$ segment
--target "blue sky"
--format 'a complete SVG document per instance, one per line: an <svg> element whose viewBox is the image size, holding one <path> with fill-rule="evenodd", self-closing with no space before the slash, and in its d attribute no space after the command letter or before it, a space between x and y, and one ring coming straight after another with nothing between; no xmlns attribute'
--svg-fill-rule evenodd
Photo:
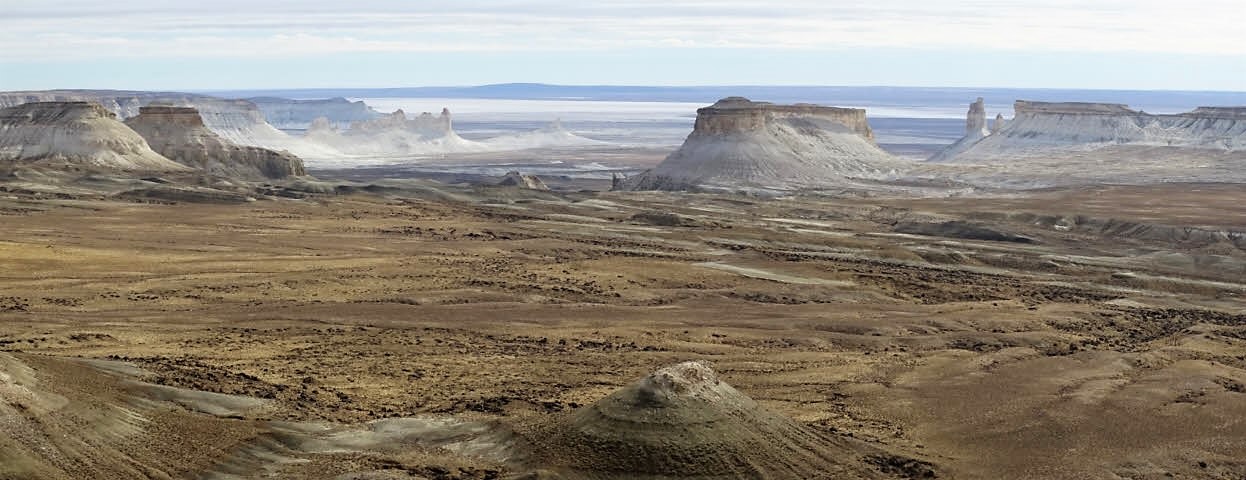
<svg viewBox="0 0 1246 480"><path fill-rule="evenodd" d="M0 0L0 89L91 88L198 90L314 87L372 87L460 85L512 82L635 85L864 85L1223 90L1246 91L1246 7L1238 0L1086 0L1018 1L873 0L869 2L794 0L770 4L757 0L467 1L365 0L325 2L310 0L172 2L165 0Z"/></svg>

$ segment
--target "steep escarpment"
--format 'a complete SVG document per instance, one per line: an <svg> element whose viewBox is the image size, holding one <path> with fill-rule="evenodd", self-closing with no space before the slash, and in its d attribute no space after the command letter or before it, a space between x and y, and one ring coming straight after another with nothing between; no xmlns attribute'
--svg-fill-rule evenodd
<svg viewBox="0 0 1246 480"><path fill-rule="evenodd" d="M152 150L144 138L116 119L113 113L95 103L70 101L66 102L43 102L27 103L0 110L0 160L23 162L62 162L84 167L124 170L178 171L189 169L171 161Z"/></svg>
<svg viewBox="0 0 1246 480"><path fill-rule="evenodd" d="M875 143L864 110L810 105L776 105L732 96L699 110L694 129L679 149L650 171L626 182L626 188L638 190L735 187L773 189L814 188L842 184L848 179L885 177L904 167L905 163L882 151Z"/></svg>
<svg viewBox="0 0 1246 480"><path fill-rule="evenodd" d="M0 106L12 106L30 102L63 101L87 101L97 103L121 119L131 118L138 115L141 108L150 105L163 105L192 107L198 110L206 127L226 139L237 144L289 151L301 157L312 158L340 157L342 153L328 147L307 142L300 138L290 136L274 127L267 122L263 113L255 104L247 100L225 99L203 95L172 92L151 92L96 90L51 90L49 91L9 92L0 94Z"/></svg>
<svg viewBox="0 0 1246 480"><path fill-rule="evenodd" d="M1188 113L1165 115L1150 114L1118 104L1062 102L1064 103L1021 101L1015 102L1015 118L993 134L979 138L965 137L958 151L941 153L935 160L961 162L978 162L1088 151L1117 146L1162 147L1178 150L1206 150L1216 152L1234 152L1246 150L1246 107L1201 107Z"/></svg>
<svg viewBox="0 0 1246 480"><path fill-rule="evenodd" d="M59 102L82 101L97 103L121 119L125 119L138 115L140 107L156 102L184 105L213 100L217 98L203 95L174 92L159 92L108 90L71 90L19 91L0 93L0 107L7 107L36 102Z"/></svg>
<svg viewBox="0 0 1246 480"><path fill-rule="evenodd" d="M362 101L351 101L340 97L325 99L302 100L271 97L258 97L246 99L257 106L268 123L280 129L306 129L316 118L325 118L335 125L344 127L354 122L371 120L380 117L381 113L374 110Z"/></svg>
<svg viewBox="0 0 1246 480"><path fill-rule="evenodd" d="M206 127L199 111L191 107L149 106L140 108L140 114L125 123L145 138L152 148L171 160L218 175L240 178L262 178L275 179L306 174L302 160L288 152L279 152L259 147L238 145L222 138Z"/></svg>

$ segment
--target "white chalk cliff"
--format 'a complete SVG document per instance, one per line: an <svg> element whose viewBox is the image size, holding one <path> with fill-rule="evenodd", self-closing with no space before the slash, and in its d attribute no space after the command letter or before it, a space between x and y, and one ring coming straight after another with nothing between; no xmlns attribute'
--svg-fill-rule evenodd
<svg viewBox="0 0 1246 480"><path fill-rule="evenodd" d="M1157 115L1134 110L1125 105L1098 103L1059 103L1016 101L1015 117L993 134L980 138L965 137L954 151L942 153L931 160L965 163L990 162L1019 158L1082 153L1110 147L1163 147L1175 154L1184 154L1196 149L1214 152L1237 152L1246 150L1246 107L1201 107L1185 114Z"/></svg>
<svg viewBox="0 0 1246 480"><path fill-rule="evenodd" d="M699 110L694 129L680 148L653 169L625 182L625 188L635 190L745 187L750 188L779 189L830 187L854 179L875 179L889 177L908 164L886 153L875 144L864 110L800 104L794 105L778 105L731 96Z"/></svg>
<svg viewBox="0 0 1246 480"><path fill-rule="evenodd" d="M259 147L238 145L222 138L206 126L199 112L195 108L167 106L147 106L140 109L140 114L124 122L142 136L155 151L176 162L217 175L237 178L260 179L276 179L294 176L306 175L302 160L287 152L279 152Z"/></svg>
<svg viewBox="0 0 1246 480"><path fill-rule="evenodd" d="M489 151L488 146L464 139L454 132L451 113L446 108L437 116L427 112L410 119L402 109L373 120L353 122L347 130L339 130L328 118L317 118L309 127L304 138L310 142L329 147L350 155L377 157L478 152Z"/></svg>
<svg viewBox="0 0 1246 480"><path fill-rule="evenodd" d="M256 97L246 99L256 105L268 123L279 129L307 129L316 118L323 118L338 127L345 127L354 122L370 120L380 117L381 113L374 110L362 101L351 101L340 97L325 99L315 99L305 100L270 97Z"/></svg>
<svg viewBox="0 0 1246 480"><path fill-rule="evenodd" d="M986 125L986 118L985 103L983 97L978 97L975 102L970 104L966 119L966 131L964 136L929 159L936 162L947 160L961 154L983 139L998 132L1004 124L1003 115L997 115L994 125L988 129Z"/></svg>
<svg viewBox="0 0 1246 480"><path fill-rule="evenodd" d="M29 163L38 162L62 162L85 167L122 170L157 171L182 171L191 169L166 158L151 149L143 137L116 119L114 114L99 104L76 101L26 103L0 110L0 160Z"/></svg>
<svg viewBox="0 0 1246 480"><path fill-rule="evenodd" d="M192 107L199 111L206 127L225 139L237 144L289 151L301 157L312 158L329 158L342 157L342 153L326 146L304 141L301 137L290 136L269 124L264 115L254 103L244 100L231 100L202 95L171 92L146 92L95 90L53 90L49 91L14 92L0 93L0 106L11 106L31 102L64 101L86 101L98 103L121 119L136 117L143 106L154 105Z"/></svg>

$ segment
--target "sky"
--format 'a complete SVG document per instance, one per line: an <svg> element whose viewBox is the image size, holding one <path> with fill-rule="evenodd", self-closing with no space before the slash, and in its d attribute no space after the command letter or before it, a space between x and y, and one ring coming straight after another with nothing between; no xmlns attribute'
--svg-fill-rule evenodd
<svg viewBox="0 0 1246 480"><path fill-rule="evenodd" d="M616 0L612 1L432 0L219 0L198 2L170 0L0 0L0 90L83 88L158 90L444 86L521 82L590 85L857 85L1199 90L1246 91L1246 4L1241 0L855 0Z"/></svg>

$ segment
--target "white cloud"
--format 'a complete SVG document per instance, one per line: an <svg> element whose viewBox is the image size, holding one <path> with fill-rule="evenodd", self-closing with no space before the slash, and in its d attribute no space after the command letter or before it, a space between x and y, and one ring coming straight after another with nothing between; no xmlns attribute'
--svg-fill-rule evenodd
<svg viewBox="0 0 1246 480"><path fill-rule="evenodd" d="M552 51L639 48L681 48L820 49L873 47L927 49L978 49L1043 52L1068 51L1246 55L1246 10L1238 0L1081 0L1006 0L984 1L879 0L868 2L793 0L777 4L748 0L693 1L665 0L582 1L574 2L482 0L450 2L371 0L348 2L225 0L210 2L169 2L165 0L115 0L108 2L77 0L7 0L0 18L0 59L60 59L134 57L238 57L312 55L321 53L459 51Z"/></svg>

